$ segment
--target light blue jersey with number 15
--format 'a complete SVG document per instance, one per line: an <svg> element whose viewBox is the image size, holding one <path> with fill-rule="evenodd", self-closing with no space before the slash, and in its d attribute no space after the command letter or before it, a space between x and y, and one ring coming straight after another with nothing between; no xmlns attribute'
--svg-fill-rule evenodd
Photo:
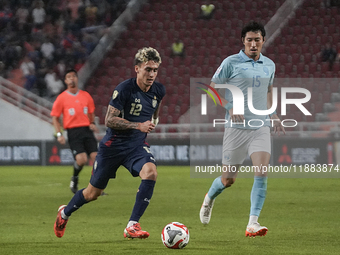
<svg viewBox="0 0 340 255"><path fill-rule="evenodd" d="M244 112L245 124L235 125L235 123L231 124L228 110L225 117L228 122L225 127L232 127L246 129L257 129L263 126L270 126L268 115L255 115L249 110L248 103L248 88L251 87L253 92L253 98L252 103L255 109L260 110L267 110L267 97L268 87L272 85L273 83L275 71L275 65L272 60L260 54L260 58L256 61L250 58L242 50L237 54L231 55L225 59L215 73L211 81L217 84L227 84L236 86L243 92L244 98ZM225 95L225 99L229 102L233 102L233 98L231 92L226 88ZM264 125L260 120L262 120Z"/></svg>

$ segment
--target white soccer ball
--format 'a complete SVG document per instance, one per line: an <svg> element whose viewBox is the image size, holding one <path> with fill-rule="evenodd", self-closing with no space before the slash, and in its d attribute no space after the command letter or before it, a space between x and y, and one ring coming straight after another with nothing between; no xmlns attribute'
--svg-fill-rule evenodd
<svg viewBox="0 0 340 255"><path fill-rule="evenodd" d="M189 231L187 227L183 224L178 222L171 222L164 227L162 232L161 237L163 243L167 248L176 249L181 249L183 248L188 244L189 240Z"/></svg>

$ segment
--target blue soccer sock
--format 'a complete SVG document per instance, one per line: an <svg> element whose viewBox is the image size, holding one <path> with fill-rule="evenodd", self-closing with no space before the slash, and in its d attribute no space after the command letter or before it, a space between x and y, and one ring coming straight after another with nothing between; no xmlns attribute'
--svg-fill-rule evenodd
<svg viewBox="0 0 340 255"><path fill-rule="evenodd" d="M267 189L267 177L265 177L255 176L250 198L251 200L250 216L259 216L263 206L266 197Z"/></svg>
<svg viewBox="0 0 340 255"><path fill-rule="evenodd" d="M64 214L68 217L75 211L79 209L80 207L89 202L84 198L83 194L83 190L85 189L80 189L82 190L78 190L68 204L64 209Z"/></svg>
<svg viewBox="0 0 340 255"><path fill-rule="evenodd" d="M139 220L144 213L149 204L151 198L153 194L154 187L156 182L153 180L142 180L137 193L136 198L135 204L130 218L130 221L134 221L139 222Z"/></svg>
<svg viewBox="0 0 340 255"><path fill-rule="evenodd" d="M213 182L208 192L208 197L211 199L215 199L218 195L222 193L222 192L225 188L221 180L221 176L219 177L217 177Z"/></svg>

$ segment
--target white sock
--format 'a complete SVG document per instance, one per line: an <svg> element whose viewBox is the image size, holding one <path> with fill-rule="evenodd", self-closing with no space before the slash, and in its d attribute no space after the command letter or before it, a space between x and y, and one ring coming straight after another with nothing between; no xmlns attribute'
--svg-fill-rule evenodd
<svg viewBox="0 0 340 255"><path fill-rule="evenodd" d="M258 221L258 216L252 215L250 215L248 225L252 224L253 223L257 223Z"/></svg>
<svg viewBox="0 0 340 255"><path fill-rule="evenodd" d="M70 217L68 216L66 216L64 212L64 208L61 212L61 217L65 220L66 220Z"/></svg>
<svg viewBox="0 0 340 255"><path fill-rule="evenodd" d="M129 221L127 225L127 228L130 227L135 224L139 222L136 221Z"/></svg>
<svg viewBox="0 0 340 255"><path fill-rule="evenodd" d="M207 204L211 205L213 201L214 200L208 197L210 196L206 195L204 201L205 204Z"/></svg>

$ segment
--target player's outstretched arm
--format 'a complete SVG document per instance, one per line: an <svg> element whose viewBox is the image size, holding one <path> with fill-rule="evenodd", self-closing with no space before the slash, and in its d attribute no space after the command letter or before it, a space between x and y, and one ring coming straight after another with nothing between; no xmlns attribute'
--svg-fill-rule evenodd
<svg viewBox="0 0 340 255"><path fill-rule="evenodd" d="M109 104L105 119L105 125L110 128L117 130L121 130L136 129L140 130L142 132L148 133L152 131L155 127L155 126L151 121L147 121L142 123L136 122L131 122L127 120L120 117L118 117L120 113L120 111L114 107L110 105Z"/></svg>

